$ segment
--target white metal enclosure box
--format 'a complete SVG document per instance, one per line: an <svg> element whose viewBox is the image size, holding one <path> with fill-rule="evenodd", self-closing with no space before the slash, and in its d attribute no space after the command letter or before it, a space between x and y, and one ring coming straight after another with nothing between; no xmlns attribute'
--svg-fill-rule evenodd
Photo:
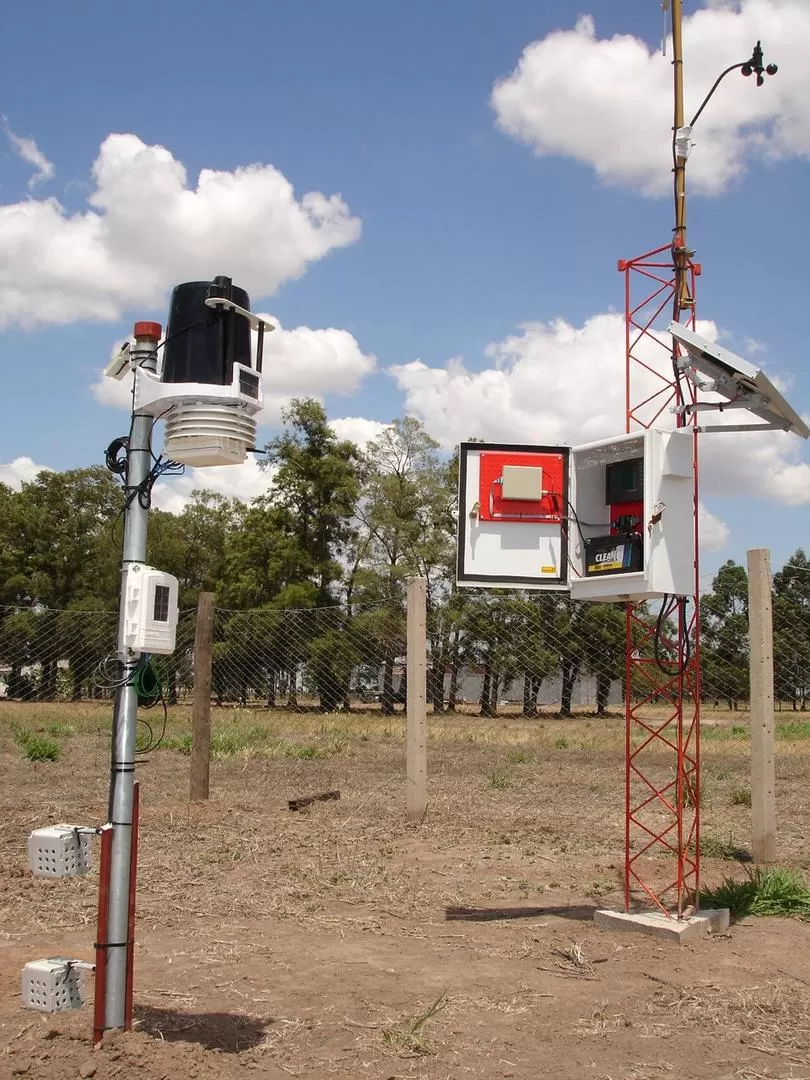
<svg viewBox="0 0 810 1080"><path fill-rule="evenodd" d="M573 598L607 601L639 600L665 595L691 595L695 588L694 432L684 429L666 431L654 429L576 446L534 446L499 443L464 443L460 445L457 547L457 583L461 586L483 588L516 588L565 591Z"/></svg>

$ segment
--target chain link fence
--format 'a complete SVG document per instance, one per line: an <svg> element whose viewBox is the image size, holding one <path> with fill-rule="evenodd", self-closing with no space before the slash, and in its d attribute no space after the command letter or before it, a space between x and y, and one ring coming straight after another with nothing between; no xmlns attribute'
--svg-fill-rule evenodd
<svg viewBox="0 0 810 1080"><path fill-rule="evenodd" d="M25 701L74 701L111 699L114 691L108 687L100 669L105 660L115 657L117 645L118 614L114 612L75 610L58 610L39 607L0 607L0 697ZM193 688L193 649L197 610L180 612L175 653L169 656L156 657L155 662L162 678L167 704L174 704L190 696Z"/></svg>
<svg viewBox="0 0 810 1080"><path fill-rule="evenodd" d="M622 605L576 604L556 594L454 593L444 604L428 606L427 697L429 712L467 712L487 716L592 713L599 715L622 709L625 654L625 620ZM407 692L405 602L398 602L302 609L215 610L212 656L212 698L215 704L326 712L377 710L389 715L404 709ZM118 616L111 612L0 607L0 697L28 701L77 701L112 697L99 674L99 664L115 653ZM705 611L701 620L703 709L744 714L748 711L749 665L747 613L739 610L720 618ZM775 701L777 710L804 712L810 698L810 614L789 610L774 606ZM193 691L196 610L181 611L174 654L156 659L168 705L190 700Z"/></svg>

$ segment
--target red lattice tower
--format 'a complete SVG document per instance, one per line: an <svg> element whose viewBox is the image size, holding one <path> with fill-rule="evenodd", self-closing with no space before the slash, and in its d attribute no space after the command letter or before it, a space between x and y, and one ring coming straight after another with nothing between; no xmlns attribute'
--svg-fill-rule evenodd
<svg viewBox="0 0 810 1080"><path fill-rule="evenodd" d="M695 587L691 598L670 598L660 621L642 605L626 605L626 760L625 911L638 899L671 917L681 917L699 902L700 743L699 738L700 684L697 431L693 442ZM695 389L690 381L678 377L676 366L678 353L664 329L671 316L695 328L695 284L701 268L675 242L617 264L625 278L626 384L626 431L695 423L695 416L672 410L695 401Z"/></svg>

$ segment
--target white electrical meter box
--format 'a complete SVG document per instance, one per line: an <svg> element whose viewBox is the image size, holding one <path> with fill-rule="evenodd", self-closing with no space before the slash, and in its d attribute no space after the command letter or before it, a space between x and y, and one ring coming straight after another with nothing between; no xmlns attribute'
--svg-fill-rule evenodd
<svg viewBox="0 0 810 1080"><path fill-rule="evenodd" d="M84 1000L84 983L83 970L73 965L69 960L58 957L29 962L24 966L22 977L22 1002L24 1007L47 1013L81 1008Z"/></svg>
<svg viewBox="0 0 810 1080"><path fill-rule="evenodd" d="M123 618L123 638L125 647L132 653L170 654L174 651L178 616L178 580L171 575L142 564L134 564L127 567L125 581L125 604Z"/></svg>
<svg viewBox="0 0 810 1080"><path fill-rule="evenodd" d="M574 599L609 601L643 600L664 595L693 595L695 588L694 432L690 429L666 430L652 429L577 446L540 446L463 442L460 452L457 582L460 586L565 591Z"/></svg>
<svg viewBox="0 0 810 1080"><path fill-rule="evenodd" d="M542 498L542 481L543 473L542 468L538 467L515 465L504 465L502 477L502 497L506 500L515 500L536 501Z"/></svg>

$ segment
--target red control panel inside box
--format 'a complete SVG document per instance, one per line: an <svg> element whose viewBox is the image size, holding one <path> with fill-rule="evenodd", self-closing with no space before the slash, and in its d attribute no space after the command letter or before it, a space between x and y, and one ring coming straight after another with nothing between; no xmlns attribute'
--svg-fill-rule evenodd
<svg viewBox="0 0 810 1080"><path fill-rule="evenodd" d="M625 535L633 533L641 534L643 530L643 501L630 501L612 504L609 508L610 516L611 534L616 535L620 534Z"/></svg>
<svg viewBox="0 0 810 1080"><path fill-rule="evenodd" d="M566 515L565 494L567 490L564 473L565 461L563 454L522 452L484 452L480 457L479 494L479 521L539 521L560 522ZM529 469L542 469L542 478L538 498L507 499L503 497L504 467L521 467Z"/></svg>

